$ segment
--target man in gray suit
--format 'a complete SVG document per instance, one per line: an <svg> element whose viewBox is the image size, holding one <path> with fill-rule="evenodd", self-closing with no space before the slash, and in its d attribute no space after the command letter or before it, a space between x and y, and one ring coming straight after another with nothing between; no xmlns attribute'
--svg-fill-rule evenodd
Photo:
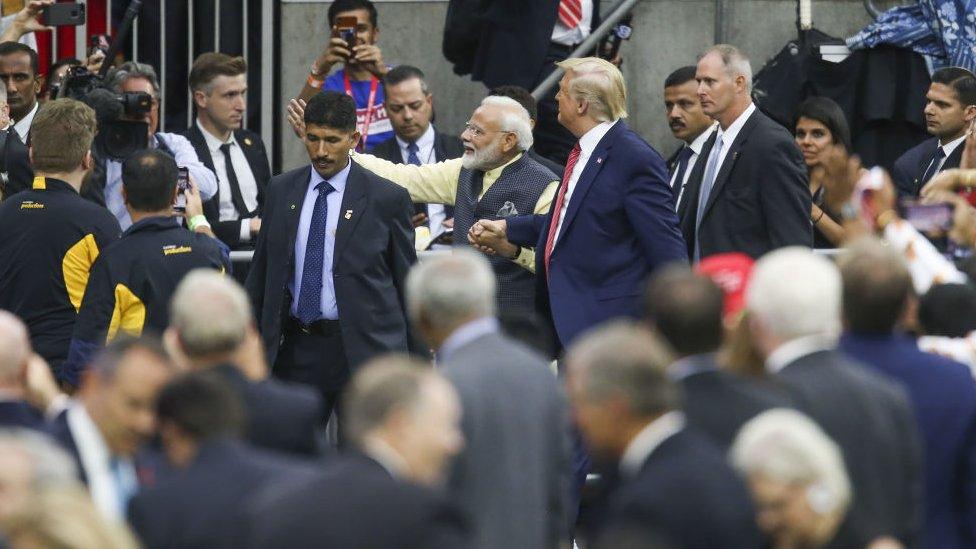
<svg viewBox="0 0 976 549"><path fill-rule="evenodd" d="M412 268L407 280L407 304L414 326L436 352L445 376L454 384L461 398L463 412L462 427L467 445L455 461L448 487L476 527L474 547L487 549L503 547L554 548L568 538L566 499L568 494L569 458L567 408L555 376L543 358L522 344L502 334L495 316L495 278L489 263L477 253L458 249L454 254L427 260Z"/></svg>

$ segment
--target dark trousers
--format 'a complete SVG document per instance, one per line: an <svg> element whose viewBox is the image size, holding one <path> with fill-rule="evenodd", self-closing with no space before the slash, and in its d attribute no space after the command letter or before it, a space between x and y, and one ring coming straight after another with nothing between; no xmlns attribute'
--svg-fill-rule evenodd
<svg viewBox="0 0 976 549"><path fill-rule="evenodd" d="M540 155L555 161L561 165L565 165L569 154L576 141L575 137L558 122L558 104L555 99L558 88L558 84L540 99L537 105L538 115L534 133L534 150ZM551 43L542 70L535 83L533 88L539 84L555 70L555 63L566 59L574 48Z"/></svg>
<svg viewBox="0 0 976 549"><path fill-rule="evenodd" d="M323 399L323 425L327 422L342 392L350 377L350 371L343 344L341 331L337 330L327 333L305 333L295 330L287 330L277 356L272 372L278 379L306 384L318 389Z"/></svg>

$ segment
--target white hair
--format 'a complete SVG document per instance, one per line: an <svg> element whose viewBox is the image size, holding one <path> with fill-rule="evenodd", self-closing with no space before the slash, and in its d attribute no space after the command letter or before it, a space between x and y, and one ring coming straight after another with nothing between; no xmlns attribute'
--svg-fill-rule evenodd
<svg viewBox="0 0 976 549"><path fill-rule="evenodd" d="M770 332L782 339L787 340L816 335L831 338L839 335L841 314L841 277L835 265L826 258L815 255L810 249L799 247L788 247L769 253L757 261L746 295L747 310Z"/></svg>
<svg viewBox="0 0 976 549"><path fill-rule="evenodd" d="M416 321L424 313L428 321L442 328L453 328L468 318L475 316L493 316L495 312L495 295L496 283L494 274L488 261L478 252L461 249L450 254L423 260L412 268L407 278L407 304L410 315Z"/></svg>
<svg viewBox="0 0 976 549"><path fill-rule="evenodd" d="M711 53L717 54L721 59L728 75L733 79L740 75L745 77L746 84L746 92L752 92L753 74L749 58L740 50L734 46L727 44L718 44L708 49L701 57L703 57Z"/></svg>
<svg viewBox="0 0 976 549"><path fill-rule="evenodd" d="M852 489L840 448L813 420L798 411L782 408L769 410L753 418L741 428L730 450L730 458L734 467L746 475L758 475L777 482L807 487L808 502L819 514L846 510L852 499Z"/></svg>
<svg viewBox="0 0 976 549"><path fill-rule="evenodd" d="M30 355L31 349L28 331L25 325L16 315L0 309L0 380L10 383L19 380L24 366Z"/></svg>
<svg viewBox="0 0 976 549"><path fill-rule="evenodd" d="M68 453L45 436L31 430L20 428L5 428L0 430L0 452L7 456L17 456L22 458L30 465L31 475L27 480L33 490L51 487L75 486L77 482L77 467L75 462Z"/></svg>
<svg viewBox="0 0 976 549"><path fill-rule="evenodd" d="M488 96L481 101L481 107L492 106L501 108L502 110L499 120L500 130L515 133L518 140L518 146L521 151L528 151L533 145L532 128L529 113L520 103L511 98L503 96Z"/></svg>
<svg viewBox="0 0 976 549"><path fill-rule="evenodd" d="M196 269L185 276L178 286L171 300L170 325L177 330L180 343L187 354L192 358L234 351L244 340L247 329L252 321L251 307L248 297L240 285L225 275L210 269Z"/></svg>

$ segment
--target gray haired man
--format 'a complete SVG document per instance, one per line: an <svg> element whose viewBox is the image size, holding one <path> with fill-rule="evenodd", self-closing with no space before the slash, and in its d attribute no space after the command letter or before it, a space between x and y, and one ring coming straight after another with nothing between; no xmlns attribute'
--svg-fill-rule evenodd
<svg viewBox="0 0 976 549"><path fill-rule="evenodd" d="M475 547L484 549L502 547L554 547L566 537L569 460L565 401L545 360L525 346L501 334L495 315L495 279L488 261L473 251L459 250L454 254L425 261L414 267L407 279L407 304L414 326L436 351L445 376L453 383L461 398L466 449L458 456L448 485L459 503L476 523Z"/></svg>
<svg viewBox="0 0 976 549"><path fill-rule="evenodd" d="M145 93L151 97L151 108L143 115L130 118L138 122L145 122L148 126L148 148L158 148L173 156L178 166L187 168L192 182L199 190L203 201L210 200L218 191L217 176L200 161L191 143L184 137L175 133L159 132L159 106L161 99L159 82L153 66L136 62L126 62L108 74L108 83L117 94L130 93ZM132 222L122 197L121 160L110 158L96 147L98 160L90 182L86 189L85 197L104 204L117 218L123 230L128 229Z"/></svg>

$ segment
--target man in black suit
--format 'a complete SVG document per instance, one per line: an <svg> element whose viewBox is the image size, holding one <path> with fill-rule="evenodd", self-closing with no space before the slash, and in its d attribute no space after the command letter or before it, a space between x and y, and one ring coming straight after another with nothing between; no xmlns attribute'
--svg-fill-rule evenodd
<svg viewBox="0 0 976 549"><path fill-rule="evenodd" d="M312 476L311 469L304 470L296 463L271 453L255 450L239 440L238 435L243 430L246 414L243 404L214 372L195 372L173 380L160 393L156 406L160 434L167 461L174 471L164 476L152 487L141 491L131 501L128 510L128 521L148 549L175 547L239 548L243 546L246 529L246 508L251 498L269 485L289 482Z"/></svg>
<svg viewBox="0 0 976 549"><path fill-rule="evenodd" d="M0 128L4 128L0 133L0 156L2 160L0 164L0 178L0 201L23 190L30 188L33 178L33 171L30 162L28 149L14 129L10 119L6 85L0 79Z"/></svg>
<svg viewBox="0 0 976 549"><path fill-rule="evenodd" d="M404 304L404 280L416 257L411 223L412 203L407 191L351 162L348 154L358 141L355 105L347 95L337 92L320 92L309 101L304 114L306 129L304 142L312 164L275 177L269 185L263 221L247 284L274 374L283 379L303 382L319 388L324 398L323 411L326 419L351 373L372 356L391 351L407 352L410 340Z"/></svg>
<svg viewBox="0 0 976 549"><path fill-rule="evenodd" d="M919 192L934 175L941 171L959 167L962 154L966 131L976 117L976 75L962 67L947 67L938 70L932 75L930 87L926 95L925 117L927 130L933 137L908 150L895 162L891 175L900 196L912 198L919 196Z"/></svg>
<svg viewBox="0 0 976 549"><path fill-rule="evenodd" d="M400 65L390 70L384 78L386 97L386 110L394 130L394 137L376 145L370 150L371 154L398 164L423 165L461 157L464 151L461 141L458 137L436 131L432 123L434 115L433 96L428 88L424 73L420 69L407 65ZM431 235L436 235L453 226L454 207L450 205L415 203L414 226L428 226Z"/></svg>
<svg viewBox="0 0 976 549"><path fill-rule="evenodd" d="M317 431L322 403L317 391L304 385L289 383L270 378L261 351L260 337L253 324L253 315L247 295L238 284L226 276L207 270L197 270L187 275L177 288L172 298L170 324L165 335L166 343L176 356L184 358L188 370L209 370L238 394L246 409L246 440L254 445L286 453L315 456L318 452Z"/></svg>
<svg viewBox="0 0 976 549"><path fill-rule="evenodd" d="M668 159L669 181L678 211L682 209L681 202L686 186L708 140L711 136L716 124L703 110L697 92L698 84L695 78L696 66L686 66L676 70L667 77L664 84L664 100L668 124L673 136L682 141L682 146Z"/></svg>
<svg viewBox="0 0 976 549"><path fill-rule="evenodd" d="M665 344L652 334L625 321L617 321L601 327L578 339L567 354L567 384L578 424L594 459L605 464L613 464L612 474L620 479L596 514L597 518L591 529L591 541L598 542L636 530L663 540L663 546L689 549L722 547L761 548L761 540L754 518L752 504L745 485L732 470L720 449L690 427L680 409L680 390L669 379L666 370L671 360Z"/></svg>
<svg viewBox="0 0 976 549"><path fill-rule="evenodd" d="M124 520L128 503L146 477L137 475L137 456L155 432L155 402L157 395L174 373L162 345L150 338L119 337L108 344L94 359L85 373L75 401L55 421L51 429L52 435L76 460L82 482L86 484L96 507L106 518Z"/></svg>
<svg viewBox="0 0 976 549"><path fill-rule="evenodd" d="M801 153L789 132L757 109L751 98L752 72L749 60L734 46L718 45L708 49L698 62L696 77L702 110L720 124L715 136L707 142L691 175L679 211L681 226L689 256L693 261L721 252L741 252L756 258L775 248L793 245L812 247L813 237L810 215L812 199L808 187L808 177Z"/></svg>
<svg viewBox="0 0 976 549"><path fill-rule="evenodd" d="M247 65L245 59L212 52L203 54L195 61L189 75L189 84L197 111L196 123L181 134L189 140L201 162L215 174L218 180L217 194L205 203L204 212L218 238L234 249L251 248L261 229L261 209L267 184L271 174L266 151L260 135L242 128L246 106L247 78Z"/></svg>
<svg viewBox="0 0 976 549"><path fill-rule="evenodd" d="M902 388L835 350L841 322L841 276L832 262L805 249L793 247L768 254L756 263L746 298L753 344L765 360L766 369L789 390L798 409L813 418L842 449L855 495L854 503L831 547L865 547L878 540L894 538L908 548L916 544L920 535L922 473L919 435L911 404Z"/></svg>
<svg viewBox="0 0 976 549"><path fill-rule="evenodd" d="M720 287L704 275L694 274L686 267L676 265L662 270L652 278L645 293L644 308L644 321L671 346L679 358L669 366L670 377L682 387L684 396L683 410L689 425L707 435L723 449L728 449L740 429L746 422L765 410L791 405L787 395L757 381L720 369L714 356L723 342L723 293Z"/></svg>
<svg viewBox="0 0 976 549"><path fill-rule="evenodd" d="M462 437L460 430L461 407L456 394L449 383L426 364L402 357L394 356L372 362L356 374L344 399L343 414L352 451L330 462L321 475L297 488L270 490L254 504L250 516L250 547L256 549L285 547L304 548L318 547L408 549L464 549L467 545L467 526L460 514L434 486L441 482L448 462L462 447Z"/></svg>
<svg viewBox="0 0 976 549"><path fill-rule="evenodd" d="M466 0L451 0L444 44L445 53L455 64L455 73L471 74L473 80L483 82L489 89L503 85L516 85L532 90L555 69L555 63L564 59L600 25L600 2L596 0L540 0L532 2L521 0L483 0L477 9L465 8ZM535 133L538 153L563 165L577 139L557 121L558 108L554 90L539 102L539 122ZM458 46L458 40L468 43L470 47ZM452 21L454 17L467 21ZM455 56L460 50L466 53Z"/></svg>

